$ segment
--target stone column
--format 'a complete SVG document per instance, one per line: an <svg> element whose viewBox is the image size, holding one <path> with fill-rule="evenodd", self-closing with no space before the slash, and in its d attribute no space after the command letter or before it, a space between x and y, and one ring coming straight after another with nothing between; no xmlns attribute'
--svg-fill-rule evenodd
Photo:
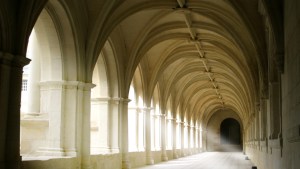
<svg viewBox="0 0 300 169"><path fill-rule="evenodd" d="M121 143L122 161L122 169L130 169L131 167L131 166L128 155L128 103L132 100L126 99L122 99L120 103L122 104L120 114L121 112L120 118L121 116L121 123L122 121L121 127L122 127L120 131L121 131Z"/></svg>
<svg viewBox="0 0 300 169"><path fill-rule="evenodd" d="M188 137L187 135L188 138L187 140L188 142L188 151L187 155L191 155L191 126L188 124L186 124L186 128L188 133Z"/></svg>
<svg viewBox="0 0 300 169"><path fill-rule="evenodd" d="M40 57L39 47L36 35L35 34L33 30L32 38L29 39L33 42L28 44L32 46L29 47L27 48L32 50L30 51L28 51L29 58L32 60L29 66L28 79L28 96L27 94L28 100L27 98L28 104L28 115L38 115L40 112L40 89L39 85L40 79L40 71L41 73L40 66Z"/></svg>
<svg viewBox="0 0 300 169"><path fill-rule="evenodd" d="M39 153L42 155L59 156L64 156L63 143L64 143L64 129L65 125L64 123L65 119L64 110L64 82L62 81L47 81L49 82L44 82L40 83L41 91L41 100L46 100L41 103L41 111L48 114L49 120L49 126L47 140L47 144L39 149Z"/></svg>
<svg viewBox="0 0 300 169"><path fill-rule="evenodd" d="M82 113L83 111L82 117L82 121L81 144L81 163L82 169L92 169L92 167L90 159L90 125L90 118L91 92L91 88L92 88L96 85L90 84L92 83L82 84L83 95L82 96L83 100Z"/></svg>
<svg viewBox="0 0 300 169"><path fill-rule="evenodd" d="M110 119L109 114L110 116L109 110L110 98L106 97L93 97L92 95L91 102L91 116L90 114L91 119L90 124L91 122L91 154L96 154L105 152L109 152L109 139L110 141L109 134L109 130L110 128L109 123ZM93 91L91 93L93 96Z"/></svg>
<svg viewBox="0 0 300 169"><path fill-rule="evenodd" d="M196 147L197 143L196 145L197 140L196 136L197 138L196 131L196 127L194 126L192 127L193 135L193 141L194 139L193 146L193 154L197 153L196 152L196 151L197 145Z"/></svg>
<svg viewBox="0 0 300 169"><path fill-rule="evenodd" d="M123 139L121 138L120 138L119 134L121 125L119 122L121 119L120 112L120 106L123 106L123 104L120 104L120 100L123 100L120 98L112 98L110 102L109 111L109 142L110 152L115 153L119 153L120 151L120 149L119 140ZM129 102L129 100L126 101Z"/></svg>
<svg viewBox="0 0 300 169"><path fill-rule="evenodd" d="M266 140L267 136L267 99L261 99L260 106L261 117L260 120L261 134L260 136L261 140Z"/></svg>
<svg viewBox="0 0 300 169"><path fill-rule="evenodd" d="M64 89L63 92L63 97L62 101L63 107L62 112L64 117L65 116L66 117L62 123L63 125L62 130L62 134L64 138L63 141L61 149L62 147L64 154L64 155L69 156L74 156L72 157L78 156L78 150L81 148L77 146L78 127L77 126L82 122L78 123L78 121L79 117L83 115L82 114L83 110L78 108L84 105L82 105L83 93L84 86L88 85L88 86L92 87L94 85L90 84L86 84L82 82L76 81L67 81L63 82ZM80 137L81 139L81 134Z"/></svg>
<svg viewBox="0 0 300 169"><path fill-rule="evenodd" d="M163 114L161 116L161 160L163 161L167 161L168 159L168 157L166 153L166 131L165 133L166 129L166 116L167 115Z"/></svg>
<svg viewBox="0 0 300 169"><path fill-rule="evenodd" d="M256 135L255 136L255 140L258 141L260 140L260 133L261 129L259 124L260 118L260 111L257 111L255 117L255 129Z"/></svg>
<svg viewBox="0 0 300 169"><path fill-rule="evenodd" d="M198 141L198 151L199 153L202 152L202 130L200 126L199 126L197 130L198 132L198 139L197 137Z"/></svg>
<svg viewBox="0 0 300 169"><path fill-rule="evenodd" d="M139 120L140 110L138 109L136 109L136 120L135 118L136 122L136 129L135 127L136 131L135 129L136 135L135 133L136 137L136 146L135 144L136 150L139 150Z"/></svg>
<svg viewBox="0 0 300 169"><path fill-rule="evenodd" d="M184 126L185 128L184 123L185 122L181 122L180 124L181 132L180 131L181 139L181 157L184 157L185 155L185 148L184 143L185 145L184 137L185 139Z"/></svg>
<svg viewBox="0 0 300 169"><path fill-rule="evenodd" d="M204 127L204 130L202 127L202 133L201 131L202 135L202 151L207 151L207 131Z"/></svg>
<svg viewBox="0 0 300 169"><path fill-rule="evenodd" d="M13 169L19 169L21 164L20 149L20 111L21 95L21 91L23 67L31 61L23 56L17 56L7 53L0 52L0 94L1 92L0 101L0 168Z"/></svg>
<svg viewBox="0 0 300 169"><path fill-rule="evenodd" d="M177 159L178 158L177 149L177 131L176 133L177 129L176 131L177 125L176 120L174 117L172 120L172 125L173 131L172 129L173 135L173 146L172 144L173 148L172 146L173 152L173 159Z"/></svg>
<svg viewBox="0 0 300 169"><path fill-rule="evenodd" d="M270 139L277 139L281 133L281 119L280 100L280 83L276 82L271 82L273 83L270 83L270 103L271 121L270 126L271 128Z"/></svg>
<svg viewBox="0 0 300 169"><path fill-rule="evenodd" d="M152 155L151 148L151 108L149 107L145 108L144 107L145 115L145 144L146 144L145 148L146 152L146 163L147 165L151 165L155 163L154 162Z"/></svg>
<svg viewBox="0 0 300 169"><path fill-rule="evenodd" d="M144 111L142 111L139 107L137 110L137 127L138 125L137 130L138 128L137 133L137 147L139 151L143 151L144 149L144 143L143 145L144 139L144 132L143 132L141 136L140 134L140 130L144 131L144 127L143 128L145 119L144 115ZM142 123L143 122L141 127L140 125L141 121ZM142 118L142 121L141 120Z"/></svg>

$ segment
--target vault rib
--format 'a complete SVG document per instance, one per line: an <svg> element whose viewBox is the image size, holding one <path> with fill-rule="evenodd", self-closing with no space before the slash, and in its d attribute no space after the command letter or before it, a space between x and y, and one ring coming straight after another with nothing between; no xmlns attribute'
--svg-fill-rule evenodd
<svg viewBox="0 0 300 169"><path fill-rule="evenodd" d="M177 0L177 2L180 8L185 10L181 10L182 15L183 14L186 25L191 37L190 38L189 42L194 44L200 56L201 61L202 63L205 68L206 75L207 75L211 82L216 94L218 99L220 99L220 103L224 106L224 102L223 97L220 92L217 83L213 77L212 78L213 74L210 69L210 68L207 63L207 59L205 57L205 53L201 44L201 42L198 38L195 31L192 26L192 21L190 11L187 7L186 5L186 1L184 0Z"/></svg>

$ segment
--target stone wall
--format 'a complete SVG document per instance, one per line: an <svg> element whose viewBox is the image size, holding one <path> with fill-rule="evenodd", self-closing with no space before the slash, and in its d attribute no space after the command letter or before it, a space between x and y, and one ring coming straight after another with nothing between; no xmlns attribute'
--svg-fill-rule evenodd
<svg viewBox="0 0 300 169"><path fill-rule="evenodd" d="M232 111L228 110L222 110L217 112L209 119L207 126L207 138L206 142L207 146L207 151L219 151L227 149L227 148L220 144L220 126L223 120L230 118L236 119L240 124L240 128L242 129L243 127L241 122L240 119L237 114ZM235 147L231 147L234 148L234 149L230 149L235 151L235 149ZM242 135L241 136L242 138Z"/></svg>
<svg viewBox="0 0 300 169"><path fill-rule="evenodd" d="M284 2L284 32L285 56L284 72L282 78L282 102L283 132L283 155L282 153L283 164L282 169L298 169L300 165L300 99L300 28L300 0L289 0Z"/></svg>
<svg viewBox="0 0 300 169"><path fill-rule="evenodd" d="M78 158L74 157L50 157L52 158L46 157L34 157L32 158L27 158L22 161L22 169L76 169L78 168L80 164L80 160ZM121 155L118 153L114 154L109 154L91 155L91 164L93 168L98 169L116 169L121 168ZM147 165L146 164L146 153L144 152L130 152L129 155L129 160L131 164L131 167L134 168ZM152 154L153 160L154 158L154 163L158 163L162 162L161 157L161 151L153 151ZM172 160L173 158L173 150L167 150L168 160ZM192 149L188 152L194 152L193 154L199 152L198 149ZM180 154L180 150L178 149L176 154ZM185 148L185 152L189 151Z"/></svg>

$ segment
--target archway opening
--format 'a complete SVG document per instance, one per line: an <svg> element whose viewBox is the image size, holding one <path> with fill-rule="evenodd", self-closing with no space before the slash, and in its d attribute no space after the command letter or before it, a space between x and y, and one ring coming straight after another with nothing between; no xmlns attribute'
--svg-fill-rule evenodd
<svg viewBox="0 0 300 169"><path fill-rule="evenodd" d="M220 134L221 144L224 145L232 145L241 146L241 134L240 125L238 121L232 118L228 118L224 120L223 120L220 126Z"/></svg>

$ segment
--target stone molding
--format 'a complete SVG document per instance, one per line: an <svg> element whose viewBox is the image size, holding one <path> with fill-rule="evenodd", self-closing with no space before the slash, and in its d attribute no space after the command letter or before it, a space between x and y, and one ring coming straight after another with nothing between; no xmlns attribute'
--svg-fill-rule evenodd
<svg viewBox="0 0 300 169"><path fill-rule="evenodd" d="M112 98L108 97L97 97L95 98L91 98L92 103L93 102L97 102L102 103L102 102L105 103L112 101Z"/></svg>
<svg viewBox="0 0 300 169"><path fill-rule="evenodd" d="M54 90L71 89L79 89L85 91L87 91L94 87L95 87L95 85L91 83L85 83L78 81L43 81L39 83L41 90Z"/></svg>
<svg viewBox="0 0 300 169"><path fill-rule="evenodd" d="M14 55L9 53L0 52L0 64L11 66L23 68L22 67L30 63L31 60L23 56L18 55Z"/></svg>

